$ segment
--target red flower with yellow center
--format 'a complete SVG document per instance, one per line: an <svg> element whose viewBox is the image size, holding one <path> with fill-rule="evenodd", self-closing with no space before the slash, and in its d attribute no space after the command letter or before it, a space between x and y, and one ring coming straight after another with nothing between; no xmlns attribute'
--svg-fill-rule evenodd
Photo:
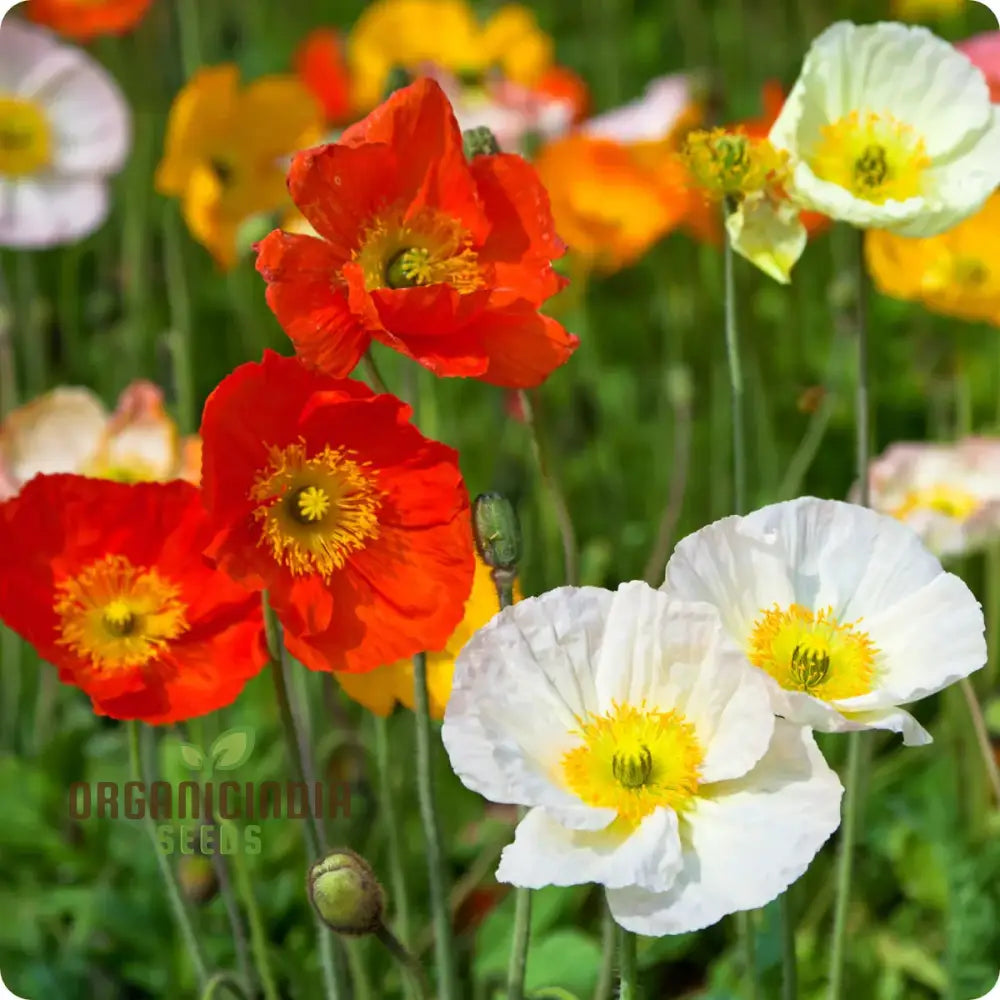
<svg viewBox="0 0 1000 1000"><path fill-rule="evenodd" d="M97 714L164 724L202 715L234 702L248 679L260 671L267 660L259 598L208 565L199 554L210 538L210 528L196 488L185 482L127 484L63 474L36 476L12 499L0 505L0 618L58 668L60 679L89 694Z"/></svg>
<svg viewBox="0 0 1000 1000"><path fill-rule="evenodd" d="M340 141L296 154L287 179L292 198L319 237L274 231L259 244L257 268L268 283L267 300L304 362L332 376L345 376L353 369L374 338L412 358L439 375L475 377L496 385L519 388L537 385L570 356L579 340L537 309L565 283L550 266L565 250L554 230L548 197L532 166L514 154L480 155L466 161L461 132L439 84L423 79L398 91L360 123L346 130Z"/></svg>
<svg viewBox="0 0 1000 1000"><path fill-rule="evenodd" d="M153 0L28 0L28 15L31 20L46 26L67 37L86 42L98 36L123 34L134 28L144 16Z"/></svg>
<svg viewBox="0 0 1000 1000"><path fill-rule="evenodd" d="M376 395L359 381L331 378L306 369L299 361L266 351L263 362L241 365L216 388L205 405L203 421L203 498L218 532L206 554L234 577L253 586L263 586L284 627L287 650L312 670L366 671L425 650L443 648L460 620L472 585L474 563L468 496L452 449L424 438L409 422L410 408L391 395Z"/></svg>

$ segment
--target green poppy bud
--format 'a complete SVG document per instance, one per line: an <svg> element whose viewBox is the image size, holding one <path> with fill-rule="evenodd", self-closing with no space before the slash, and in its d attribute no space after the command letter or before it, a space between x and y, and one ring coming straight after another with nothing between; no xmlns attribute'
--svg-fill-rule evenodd
<svg viewBox="0 0 1000 1000"><path fill-rule="evenodd" d="M325 924L338 934L360 936L373 933L381 927L384 908L384 892L368 862L354 851L346 848L338 848L313 865L309 872L307 885L309 897L316 911Z"/></svg>

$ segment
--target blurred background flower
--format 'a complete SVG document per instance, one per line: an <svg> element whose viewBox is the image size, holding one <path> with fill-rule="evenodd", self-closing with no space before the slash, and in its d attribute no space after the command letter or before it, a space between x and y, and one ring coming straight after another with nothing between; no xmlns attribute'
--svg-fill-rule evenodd
<svg viewBox="0 0 1000 1000"><path fill-rule="evenodd" d="M43 248L78 240L101 226L109 211L107 179L123 167L130 143L130 112L120 89L104 69L83 51L63 45L47 31L8 16L0 32L0 247Z"/></svg>
<svg viewBox="0 0 1000 1000"><path fill-rule="evenodd" d="M153 0L76 0L28 0L27 12L30 19L67 37L86 42L97 36L123 34L133 29L146 14Z"/></svg>

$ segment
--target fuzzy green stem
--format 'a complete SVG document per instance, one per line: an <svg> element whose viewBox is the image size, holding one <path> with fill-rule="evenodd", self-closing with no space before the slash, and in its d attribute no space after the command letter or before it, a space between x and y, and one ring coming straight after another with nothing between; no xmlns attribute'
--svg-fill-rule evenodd
<svg viewBox="0 0 1000 1000"><path fill-rule="evenodd" d="M524 985L530 941L531 903L531 890L526 888L517 888L515 896L515 912L511 946L507 975L507 1000L524 1000ZM523 820L527 810L522 807L518 809L518 819Z"/></svg>
<svg viewBox="0 0 1000 1000"><path fill-rule="evenodd" d="M281 633L281 626L265 594L262 599L268 646L271 657L271 670L277 702L295 778L299 782L306 783L305 769L298 732L289 697L286 675L287 664ZM342 977L334 947L333 935L314 912L314 920L319 948L326 1000L341 1000L347 995L342 987ZM309 810L309 817L303 827L307 851L311 862L318 861L323 855L322 834L313 810Z"/></svg>
<svg viewBox="0 0 1000 1000"><path fill-rule="evenodd" d="M1000 809L1000 771L994 753L984 715L973 685L967 676L958 681L969 712L978 749L983 761L983 766L991 787L996 806Z"/></svg>
<svg viewBox="0 0 1000 1000"><path fill-rule="evenodd" d="M431 995L429 986L422 966L385 924L381 923L375 932L375 936L398 962L404 971L409 993L421 1000L429 1000Z"/></svg>
<svg viewBox="0 0 1000 1000"><path fill-rule="evenodd" d="M238 976L228 972L218 972L211 977L206 984L201 994L201 1000L215 1000L216 996L221 996L220 990L226 990L241 1000L252 1000L251 994Z"/></svg>
<svg viewBox="0 0 1000 1000"><path fill-rule="evenodd" d="M602 943L602 960L592 1000L609 1000L613 986L615 963L617 925L614 920L602 888L602 914L601 921Z"/></svg>
<svg viewBox="0 0 1000 1000"><path fill-rule="evenodd" d="M200 32L198 20L198 9L197 0L178 0L177 10L182 62L185 78L190 79L202 64Z"/></svg>
<svg viewBox="0 0 1000 1000"><path fill-rule="evenodd" d="M258 977L266 1000L281 1000L270 961L268 937L265 931L261 913L244 855L238 850L232 856L236 889L246 911L249 928L250 947ZM236 831L231 821L219 818L220 831L228 826L236 837Z"/></svg>
<svg viewBox="0 0 1000 1000"><path fill-rule="evenodd" d="M841 828L837 874L834 919L830 952L828 1000L842 1000L846 952L846 933L853 872L854 846L858 832L861 807L861 782L863 769L864 745L862 732L853 732L848 735L848 757L845 778L844 816Z"/></svg>
<svg viewBox="0 0 1000 1000"><path fill-rule="evenodd" d="M790 898L791 886L779 898L778 902L782 947L782 1000L798 1000L798 983L795 932L795 920Z"/></svg>
<svg viewBox="0 0 1000 1000"><path fill-rule="evenodd" d="M385 381L381 374L370 348L362 357L361 362L361 366L364 371L365 376L371 384L371 388L376 392L381 394L385 394L390 392Z"/></svg>
<svg viewBox="0 0 1000 1000"><path fill-rule="evenodd" d="M548 493L559 531L563 550L564 566L564 583L572 586L578 582L578 557L576 535L571 512L561 485L552 468L551 457L537 396L520 389L519 397L525 420L530 432L532 448L542 484Z"/></svg>
<svg viewBox="0 0 1000 1000"><path fill-rule="evenodd" d="M178 424L182 433L189 434L195 431L198 423L195 402L195 392L191 344L192 338L192 311L182 244L183 239L182 222L173 203L166 205L163 233L166 288L171 329L166 338L166 345L170 354Z"/></svg>
<svg viewBox="0 0 1000 1000"><path fill-rule="evenodd" d="M745 513L746 497L746 465L745 436L743 415L744 407L744 389L738 337L734 267L734 251L727 233L725 241L724 266L724 303L726 352L731 401L733 483L734 513L741 514Z"/></svg>
<svg viewBox="0 0 1000 1000"><path fill-rule="evenodd" d="M149 835L171 908L200 988L204 989L208 980L207 965L194 927L173 871L166 856L159 848L156 832L156 823L148 812L144 814L143 822ZM128 735L130 770L133 780L146 784L140 753L139 723L132 720L127 723Z"/></svg>
<svg viewBox="0 0 1000 1000"><path fill-rule="evenodd" d="M440 830L436 806L431 753L431 725L427 684L426 654L419 653L413 657L417 782L420 811L426 846L430 894L435 936L435 950L438 973L439 1000L459 1000L449 899Z"/></svg>
<svg viewBox="0 0 1000 1000"><path fill-rule="evenodd" d="M636 936L632 933L620 928L618 933L619 945L620 985L619 1000L639 1000L639 991L638 970L636 952Z"/></svg>
<svg viewBox="0 0 1000 1000"><path fill-rule="evenodd" d="M746 1000L758 1000L760 993L756 956L754 919L751 911L741 911L736 914L737 933L740 950L742 955L747 986Z"/></svg>

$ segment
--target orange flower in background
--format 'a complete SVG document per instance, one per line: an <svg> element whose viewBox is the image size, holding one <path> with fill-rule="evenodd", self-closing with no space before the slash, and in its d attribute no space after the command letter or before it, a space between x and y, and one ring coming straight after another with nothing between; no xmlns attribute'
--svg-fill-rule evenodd
<svg viewBox="0 0 1000 1000"><path fill-rule="evenodd" d="M238 67L227 64L199 70L176 96L168 120L164 155L156 174L156 188L160 193L181 198L184 217L192 236L212 253L218 264L225 269L235 266L239 250L237 239L241 224L256 214L275 210L286 204L285 166L290 155L319 141L323 116L316 100L303 83L293 76L267 76L240 88Z"/></svg>
<svg viewBox="0 0 1000 1000"><path fill-rule="evenodd" d="M452 449L424 438L409 422L411 409L392 395L376 395L360 381L330 378L305 369L297 360L266 352L262 362L241 365L216 388L205 405L203 421L203 497L217 533L206 554L227 572L250 586L263 586L284 627L287 650L312 670L366 671L426 649L442 649L461 619L472 583L474 559L468 496Z"/></svg>
<svg viewBox="0 0 1000 1000"><path fill-rule="evenodd" d="M42 475L29 482L17 497L0 504L0 618L34 646L41 657L58 668L60 680L80 688L90 697L97 714L161 724L203 715L234 702L247 680L259 672L267 660L259 598L207 565L199 554L209 538L209 526L196 488L185 482L125 484L70 475Z"/></svg>
<svg viewBox="0 0 1000 1000"><path fill-rule="evenodd" d="M919 301L932 312L972 321L984 321L1000 327L1000 192L991 196L980 211L940 235L923 238L908 238L882 231L870 230L865 234L865 254L867 266L875 284L882 293L907 301Z"/></svg>
<svg viewBox="0 0 1000 1000"><path fill-rule="evenodd" d="M583 120L590 107L590 98L589 89L585 81L580 75L565 67L555 65L550 67L535 81L533 90L552 99L566 102L572 110L572 122L577 123Z"/></svg>
<svg viewBox="0 0 1000 1000"><path fill-rule="evenodd" d="M27 11L29 19L50 28L66 37L85 42L98 36L123 34L136 27L148 10L152 0L28 0Z"/></svg>
<svg viewBox="0 0 1000 1000"><path fill-rule="evenodd" d="M100 398L84 387L59 387L10 412L0 426L0 500L16 494L23 484L38 473L74 473L129 482L182 478L197 485L200 477L200 441L196 435L182 438L164 408L162 391L148 381L134 381L121 393L115 411L109 414Z"/></svg>
<svg viewBox="0 0 1000 1000"><path fill-rule="evenodd" d="M467 162L455 117L439 85L426 78L396 92L383 106L345 132L339 142L300 153L293 160L287 183L296 206L321 238L275 231L259 243L257 268L268 283L267 301L304 362L332 376L348 375L374 339L414 359L438 375L476 377L493 384L517 388L537 385L568 358L579 342L556 321L539 313L538 308L564 284L551 265L565 250L555 231L547 194L532 166L515 154L481 155Z"/></svg>
<svg viewBox="0 0 1000 1000"><path fill-rule="evenodd" d="M366 5L348 38L348 54L356 109L365 113L385 97L392 72L400 69L419 76L429 64L458 76L480 78L495 69L506 79L530 88L551 65L554 46L551 38L539 29L534 13L524 4L503 4L482 24L470 4L462 0L377 0Z"/></svg>
<svg viewBox="0 0 1000 1000"><path fill-rule="evenodd" d="M295 70L304 84L321 104L327 123L339 124L349 120L352 113L351 80L346 60L343 37L336 29L320 28L311 32L298 47L294 57Z"/></svg>
<svg viewBox="0 0 1000 1000"><path fill-rule="evenodd" d="M667 144L627 144L577 133L544 145L535 160L537 170L550 194L557 230L576 254L601 271L613 271L631 263L687 217L690 199L686 186L686 175Z"/></svg>
<svg viewBox="0 0 1000 1000"><path fill-rule="evenodd" d="M474 633L487 624L499 611L499 604L491 570L476 554L475 571L471 593L466 603L463 618L443 648L426 654L427 679L430 713L433 718L441 720L451 692L455 659ZM340 672L336 678L347 695L372 712L383 717L390 715L398 703L414 710L414 686L412 660L407 659L361 674ZM515 585L515 601L520 599L520 589Z"/></svg>

